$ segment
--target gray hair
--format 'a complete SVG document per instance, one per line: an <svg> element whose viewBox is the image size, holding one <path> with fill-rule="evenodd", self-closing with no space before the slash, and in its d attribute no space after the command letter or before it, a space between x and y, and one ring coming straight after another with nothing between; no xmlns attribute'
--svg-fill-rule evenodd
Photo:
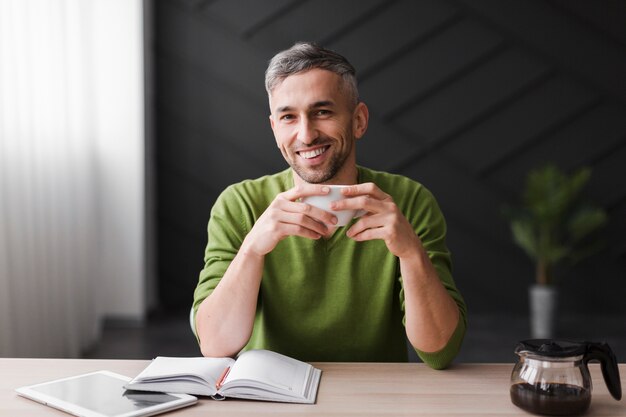
<svg viewBox="0 0 626 417"><path fill-rule="evenodd" d="M321 47L314 43L308 42L296 43L296 44L290 48L280 52L272 58L265 73L265 87L269 96L274 88L289 76L297 73L317 68L330 71L341 76L343 80L343 86L356 106L359 100L355 68L343 56L333 51Z"/></svg>

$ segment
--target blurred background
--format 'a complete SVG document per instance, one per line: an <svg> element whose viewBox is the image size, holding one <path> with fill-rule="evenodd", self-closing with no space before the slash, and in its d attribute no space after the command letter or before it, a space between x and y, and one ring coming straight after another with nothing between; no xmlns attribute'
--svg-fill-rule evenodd
<svg viewBox="0 0 626 417"><path fill-rule="evenodd" d="M200 355L187 319L203 258L209 212L219 193L229 184L284 169L286 165L276 147L267 117L269 113L263 80L268 59L299 40L315 41L346 56L357 68L361 97L370 107L370 128L357 147L360 165L406 175L426 185L437 198L448 223L448 243L453 255L455 280L469 307L469 328L458 362L512 362L515 343L530 336L528 288L535 281L535 264L514 242L502 206L520 204L528 171L552 163L568 174L589 166L592 175L583 196L603 208L609 221L598 235L602 250L574 265L557 268L559 298L554 337L609 341L621 363L626 360L626 28L626 2L614 0L315 0L0 0L0 357L38 357L152 358L157 355Z"/></svg>

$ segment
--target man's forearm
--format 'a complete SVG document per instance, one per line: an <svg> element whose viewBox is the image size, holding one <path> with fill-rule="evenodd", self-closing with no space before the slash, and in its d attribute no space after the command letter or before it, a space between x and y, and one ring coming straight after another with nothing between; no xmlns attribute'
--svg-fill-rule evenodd
<svg viewBox="0 0 626 417"><path fill-rule="evenodd" d="M304 183L277 195L270 205L259 218L244 240L238 253L215 289L200 305L196 319L196 324L202 352L206 356L231 356L237 354L247 343L252 333L264 263L265 255L271 252L281 240L288 236L298 236L317 240L328 232L327 224L337 223L333 214L316 207L297 201L303 197L328 194L329 186Z"/></svg>
<svg viewBox="0 0 626 417"><path fill-rule="evenodd" d="M459 312L458 307L439 279L437 273L420 243L410 257L400 258L401 275L402 275L405 298L406 330L408 339L415 348L424 352L436 352L444 348L455 330L459 319Z"/></svg>
<svg viewBox="0 0 626 417"><path fill-rule="evenodd" d="M264 257L249 253L243 247L233 260L220 282L211 294L200 305L196 318L196 324L201 350L204 356L219 357L234 356L246 345L252 333L264 261Z"/></svg>

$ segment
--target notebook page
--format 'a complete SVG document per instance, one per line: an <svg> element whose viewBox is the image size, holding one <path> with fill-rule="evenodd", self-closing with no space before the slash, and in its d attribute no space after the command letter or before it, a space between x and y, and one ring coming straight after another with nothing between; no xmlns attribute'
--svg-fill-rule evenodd
<svg viewBox="0 0 626 417"><path fill-rule="evenodd" d="M143 381L168 380L187 375L197 376L201 378L211 386L215 388L215 383L226 367L231 366L235 361L230 358L215 358L193 357L188 358L172 357L156 357L146 369L137 376L133 382Z"/></svg>
<svg viewBox="0 0 626 417"><path fill-rule="evenodd" d="M274 352L263 350L251 350L241 354L225 380L223 385L235 385L237 380L247 380L258 381L271 387L286 391L289 395L303 396L307 379L311 365Z"/></svg>

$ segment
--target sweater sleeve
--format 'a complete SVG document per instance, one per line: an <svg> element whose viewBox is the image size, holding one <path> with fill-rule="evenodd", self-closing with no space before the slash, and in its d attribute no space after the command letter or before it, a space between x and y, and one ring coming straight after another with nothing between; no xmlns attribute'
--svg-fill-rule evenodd
<svg viewBox="0 0 626 417"><path fill-rule="evenodd" d="M246 218L244 206L238 193L230 186L220 195L212 208L207 229L208 239L204 257L204 266L199 275L199 281L194 292L193 309L194 322L199 307L203 300L209 297L220 281L232 261L235 257L250 227Z"/></svg>
<svg viewBox="0 0 626 417"><path fill-rule="evenodd" d="M436 352L425 352L415 349L417 354L423 362L435 369L442 369L448 367L459 352L465 334L467 322L466 317L466 305L463 298L457 288L452 276L452 266L451 255L446 244L446 225L444 217L434 197L426 188L422 187L419 191L416 200L418 201L409 220L412 224L422 243L441 281L449 295L453 298L459 309L459 320L455 330L444 348ZM400 300L403 311L405 312L405 304L404 289L402 288L400 294ZM406 324L406 315L402 321ZM403 281L400 277L400 286Z"/></svg>

